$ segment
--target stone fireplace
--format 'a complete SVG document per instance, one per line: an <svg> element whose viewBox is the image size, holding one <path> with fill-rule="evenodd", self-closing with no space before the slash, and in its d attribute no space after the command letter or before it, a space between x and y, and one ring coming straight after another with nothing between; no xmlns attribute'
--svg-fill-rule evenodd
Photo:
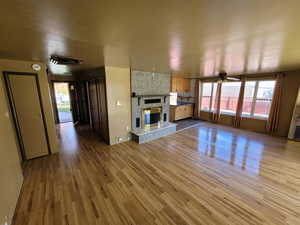
<svg viewBox="0 0 300 225"><path fill-rule="evenodd" d="M169 122L169 103L170 95L169 97L170 87L170 74L163 74L147 72L136 71L132 71L131 77L132 99L131 103L132 107L132 138L138 142L141 143L155 139L161 136L167 135L176 131L176 125Z"/></svg>
<svg viewBox="0 0 300 225"><path fill-rule="evenodd" d="M168 98L170 98L166 95L159 96L143 95L138 95L134 97L132 97L132 129L135 130L152 128L158 125L160 126L169 121L168 115L169 113L169 105Z"/></svg>
<svg viewBox="0 0 300 225"><path fill-rule="evenodd" d="M160 127L162 122L163 122L162 113L162 107L152 107L150 108L146 108L142 110L142 116L141 114L142 122L142 128L146 129L150 129L152 127Z"/></svg>

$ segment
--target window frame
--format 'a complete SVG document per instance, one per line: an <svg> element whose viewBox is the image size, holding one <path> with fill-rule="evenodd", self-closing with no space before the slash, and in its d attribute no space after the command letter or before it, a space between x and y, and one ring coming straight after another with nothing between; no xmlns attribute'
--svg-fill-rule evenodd
<svg viewBox="0 0 300 225"><path fill-rule="evenodd" d="M229 111L225 111L220 108L220 114L227 115L235 116L236 115L236 111L234 112ZM240 83L240 87L239 92L240 93L242 82L240 81L230 81L226 83ZM221 95L221 99L222 97L223 83L222 82ZM239 93L237 97L238 99L239 97Z"/></svg>
<svg viewBox="0 0 300 225"><path fill-rule="evenodd" d="M275 89L276 84L276 80L249 80L250 82L253 81L255 82L254 90L253 99L251 106L251 110L250 115L246 115L242 113L241 115L242 117L251 118L263 120L268 120L269 114L267 116L263 116L255 115L255 109L257 100L270 101L272 105L272 103L274 94L274 90L273 89L273 94L271 99L259 98L257 98L257 95L259 87L259 82L268 81L273 81L275 82L274 87Z"/></svg>
<svg viewBox="0 0 300 225"><path fill-rule="evenodd" d="M200 111L207 112L212 112L213 96L215 86L214 83L218 84L217 83L219 82L215 82L211 81L212 82L202 82L201 85L200 102ZM272 105L272 103L274 94L274 90L273 90L273 94L271 99L257 98L257 95L259 87L259 82L266 81L273 81L275 82L274 87L275 90L276 82L276 80L272 79L264 79L262 80L248 80L250 81L254 81L255 83L253 96L253 100L251 106L251 110L250 115L243 114L243 112L242 111L241 117L257 119L264 120L268 120L269 114L267 116L263 116L255 115L255 109L257 100L262 100L266 101L266 100L271 102ZM206 110L201 108L202 107L203 89L203 84L205 84L206 83L210 83L211 85L211 91L209 108L210 109ZM226 112L220 110L220 114L226 115L230 115L232 116L236 115L236 113Z"/></svg>
<svg viewBox="0 0 300 225"><path fill-rule="evenodd" d="M214 83L218 83L217 82L202 82L201 85L201 93L200 100L201 98L200 105L200 111L207 112L212 112L212 106L213 102L212 104L214 89ZM210 97L209 105L209 109L208 110L204 109L202 109L202 105L203 93L203 85L206 83L206 84L209 83L211 86L211 92L209 97ZM205 97L207 97L206 95Z"/></svg>

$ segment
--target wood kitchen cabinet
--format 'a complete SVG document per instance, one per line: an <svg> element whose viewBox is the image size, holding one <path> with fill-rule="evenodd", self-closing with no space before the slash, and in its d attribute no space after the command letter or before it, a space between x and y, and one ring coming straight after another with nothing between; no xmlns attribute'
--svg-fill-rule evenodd
<svg viewBox="0 0 300 225"><path fill-rule="evenodd" d="M177 77L172 77L171 82L171 88L172 92L190 92L190 79Z"/></svg>
<svg viewBox="0 0 300 225"><path fill-rule="evenodd" d="M170 107L170 121L174 121L182 119L189 118L193 116L193 112L194 106L193 104L186 104L188 105L171 106Z"/></svg>

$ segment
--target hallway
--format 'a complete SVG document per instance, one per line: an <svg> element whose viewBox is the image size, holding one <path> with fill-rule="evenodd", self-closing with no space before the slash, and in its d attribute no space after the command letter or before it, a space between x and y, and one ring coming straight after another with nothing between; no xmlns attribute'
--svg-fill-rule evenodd
<svg viewBox="0 0 300 225"><path fill-rule="evenodd" d="M180 225L195 224L212 225L239 224L300 224L300 160L299 143L286 141L282 139L204 122L197 126L159 139L155 141L139 145L133 142L127 142L112 146L103 144L85 127L74 128L71 123L61 124L58 128L61 152L50 156L28 161L25 170L25 178L15 217L15 225L35 224L72 225L114 224L159 225L176 224Z"/></svg>

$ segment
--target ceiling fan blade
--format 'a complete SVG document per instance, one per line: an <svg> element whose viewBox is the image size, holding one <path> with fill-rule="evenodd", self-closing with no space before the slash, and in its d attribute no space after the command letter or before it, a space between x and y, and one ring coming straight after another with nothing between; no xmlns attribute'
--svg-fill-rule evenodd
<svg viewBox="0 0 300 225"><path fill-rule="evenodd" d="M227 77L227 80L238 81L242 80L240 78L232 77Z"/></svg>

